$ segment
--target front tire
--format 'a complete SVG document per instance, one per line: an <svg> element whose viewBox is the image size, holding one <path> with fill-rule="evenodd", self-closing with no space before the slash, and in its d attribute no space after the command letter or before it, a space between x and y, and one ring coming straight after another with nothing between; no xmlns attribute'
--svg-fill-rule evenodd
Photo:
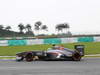
<svg viewBox="0 0 100 75"><path fill-rule="evenodd" d="M27 59L25 60L29 62L33 61L33 57L32 53L27 53L25 59Z"/></svg>
<svg viewBox="0 0 100 75"><path fill-rule="evenodd" d="M21 61L25 58L16 56L16 61L20 62Z"/></svg>

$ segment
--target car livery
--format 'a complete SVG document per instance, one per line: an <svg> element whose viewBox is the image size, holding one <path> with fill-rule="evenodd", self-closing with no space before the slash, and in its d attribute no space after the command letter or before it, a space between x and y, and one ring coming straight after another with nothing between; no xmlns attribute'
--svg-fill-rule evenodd
<svg viewBox="0 0 100 75"><path fill-rule="evenodd" d="M65 48L62 50L49 48L49 49L45 51L37 50L30 51L22 52L16 54L16 61L23 61L21 60L32 61L41 60L45 61L52 60L67 60L80 61L81 59L84 55L83 56L82 52L79 51L79 49L72 50L67 48Z"/></svg>

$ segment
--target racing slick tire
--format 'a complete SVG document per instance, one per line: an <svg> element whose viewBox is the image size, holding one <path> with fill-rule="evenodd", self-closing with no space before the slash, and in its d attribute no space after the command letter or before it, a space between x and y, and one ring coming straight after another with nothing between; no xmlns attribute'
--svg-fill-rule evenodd
<svg viewBox="0 0 100 75"><path fill-rule="evenodd" d="M25 57L26 61L30 62L33 61L33 57L32 53L27 53Z"/></svg>
<svg viewBox="0 0 100 75"><path fill-rule="evenodd" d="M81 56L80 53L74 53L72 57L72 60L75 61L80 61L81 60Z"/></svg>

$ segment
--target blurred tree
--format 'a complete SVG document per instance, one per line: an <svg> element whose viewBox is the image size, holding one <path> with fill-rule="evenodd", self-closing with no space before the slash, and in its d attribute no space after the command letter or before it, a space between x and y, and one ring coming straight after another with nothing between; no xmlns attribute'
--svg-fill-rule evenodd
<svg viewBox="0 0 100 75"><path fill-rule="evenodd" d="M55 29L59 32L61 31L62 34L64 29L65 31L66 29L66 33L68 33L68 29L70 28L68 24L66 23L60 23L62 24L57 24Z"/></svg>
<svg viewBox="0 0 100 75"><path fill-rule="evenodd" d="M2 25L0 25L0 30L3 30L4 26Z"/></svg>
<svg viewBox="0 0 100 75"><path fill-rule="evenodd" d="M42 24L42 22L41 21L37 21L35 24L35 26L41 26Z"/></svg>
<svg viewBox="0 0 100 75"><path fill-rule="evenodd" d="M30 24L27 24L26 27L25 27L27 31L26 30L26 34L30 35L34 35L32 29L30 28L32 28Z"/></svg>
<svg viewBox="0 0 100 75"><path fill-rule="evenodd" d="M62 24L57 24L55 29L58 31L58 34L61 30L61 33L63 29L62 28Z"/></svg>
<svg viewBox="0 0 100 75"><path fill-rule="evenodd" d="M40 28L43 30L48 31L48 27L45 25L44 25Z"/></svg>
<svg viewBox="0 0 100 75"><path fill-rule="evenodd" d="M11 28L11 26L8 26L4 28L6 29L4 30L8 30L8 32Z"/></svg>
<svg viewBox="0 0 100 75"><path fill-rule="evenodd" d="M33 30L30 28L32 28L30 24L27 24L26 26L27 32L29 32Z"/></svg>
<svg viewBox="0 0 100 75"><path fill-rule="evenodd" d="M40 28L42 24L42 22L41 21L37 21L34 26L35 29L38 33L39 36L39 30L42 28Z"/></svg>
<svg viewBox="0 0 100 75"><path fill-rule="evenodd" d="M21 22L18 26L21 34L22 32L23 34L23 31L25 28L23 24Z"/></svg>
<svg viewBox="0 0 100 75"><path fill-rule="evenodd" d="M66 31L67 34L69 31L70 25L69 27L68 23L64 23L63 25L63 29L67 30Z"/></svg>

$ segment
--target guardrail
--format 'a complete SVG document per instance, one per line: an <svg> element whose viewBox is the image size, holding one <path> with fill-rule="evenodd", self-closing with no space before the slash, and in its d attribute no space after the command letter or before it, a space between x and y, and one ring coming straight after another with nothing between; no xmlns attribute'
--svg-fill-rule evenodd
<svg viewBox="0 0 100 75"><path fill-rule="evenodd" d="M100 37L74 37L68 38L70 37L66 38L54 38L40 39L32 39L18 40L0 40L0 46L11 46L24 45L28 45L41 44L57 44L66 43L70 43L83 42L100 42Z"/></svg>

